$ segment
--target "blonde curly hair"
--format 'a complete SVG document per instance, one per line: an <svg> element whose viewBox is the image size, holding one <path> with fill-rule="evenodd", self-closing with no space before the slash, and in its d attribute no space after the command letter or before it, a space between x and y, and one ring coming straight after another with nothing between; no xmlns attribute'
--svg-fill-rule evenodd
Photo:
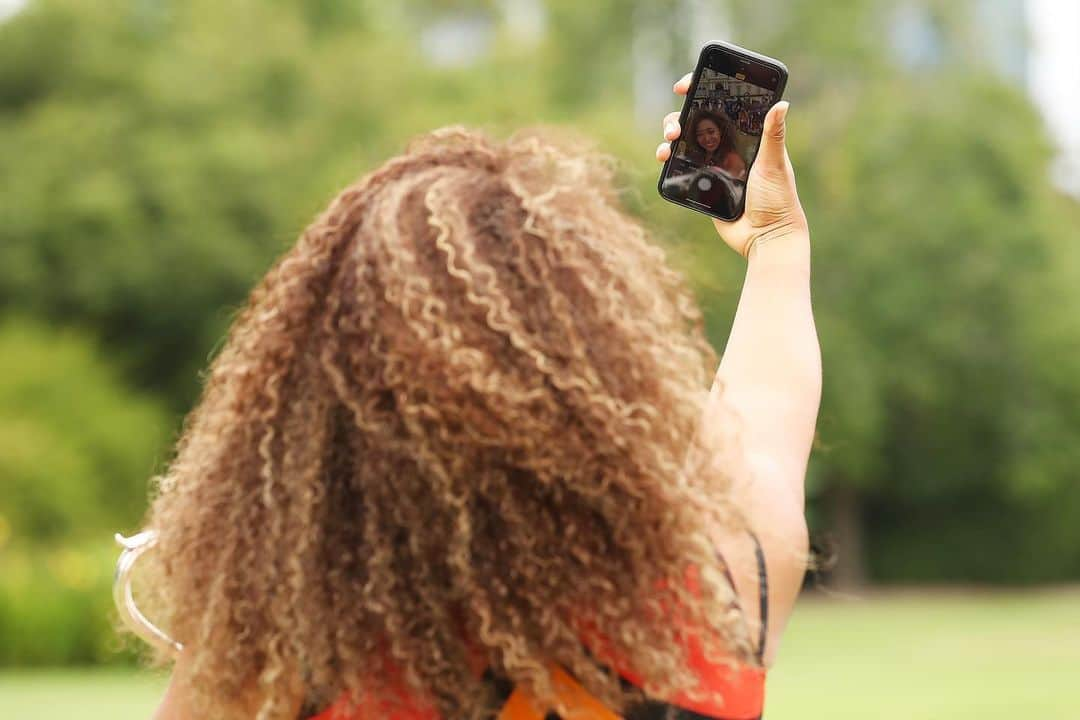
<svg viewBox="0 0 1080 720"><path fill-rule="evenodd" d="M744 520L729 502L729 477L718 467L716 434L697 432L717 362L687 284L637 222L620 210L614 183L615 163L580 141L533 129L501 142L456 126L432 132L340 193L257 285L209 370L201 400L186 421L174 457L157 486L146 526L159 532L157 550L146 558L157 590L157 616L190 655L190 685L207 717L227 717L234 698L254 693L261 718L296 716L298 687L311 705L392 695L391 686L428 701L446 718L491 717L496 712L490 690L470 667L470 651L545 707L565 710L551 684L552 662L564 667L592 694L617 712L643 697L610 670L617 657L649 680L644 690L655 697L684 690L701 696L673 610L702 629L706 658L756 664L748 626L708 534L711 523L739 526ZM601 630L609 645L586 648L581 635L584 620Z"/></svg>

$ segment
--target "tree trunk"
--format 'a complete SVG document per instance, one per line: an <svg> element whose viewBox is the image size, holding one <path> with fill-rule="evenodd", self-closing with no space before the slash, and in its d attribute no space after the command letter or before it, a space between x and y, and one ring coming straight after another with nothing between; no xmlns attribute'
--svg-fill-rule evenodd
<svg viewBox="0 0 1080 720"><path fill-rule="evenodd" d="M858 490L845 484L835 484L826 493L826 503L835 557L835 563L830 574L830 584L837 589L846 591L855 590L865 585L866 577L861 499Z"/></svg>

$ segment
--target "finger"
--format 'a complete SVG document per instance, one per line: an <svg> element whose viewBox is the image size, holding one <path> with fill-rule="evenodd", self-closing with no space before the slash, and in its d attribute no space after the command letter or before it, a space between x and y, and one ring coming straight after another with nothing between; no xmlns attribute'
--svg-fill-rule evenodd
<svg viewBox="0 0 1080 720"><path fill-rule="evenodd" d="M692 73L687 73L673 85L673 89L676 94L686 95L690 86L692 77Z"/></svg>
<svg viewBox="0 0 1080 720"><path fill-rule="evenodd" d="M680 131L679 120L680 112L674 111L665 116L662 123L664 136L667 140L674 140L679 137Z"/></svg>
<svg viewBox="0 0 1080 720"><path fill-rule="evenodd" d="M712 218L715 227L721 237L725 237L728 232L731 231L736 221L727 221L716 218Z"/></svg>
<svg viewBox="0 0 1080 720"><path fill-rule="evenodd" d="M781 101L772 107L765 117L758 162L765 168L781 170L786 166L786 150L785 146L786 132L786 117L789 105L788 101Z"/></svg>
<svg viewBox="0 0 1080 720"><path fill-rule="evenodd" d="M670 156L670 143L666 142L663 142L658 145L656 152L656 159L661 162L665 162Z"/></svg>

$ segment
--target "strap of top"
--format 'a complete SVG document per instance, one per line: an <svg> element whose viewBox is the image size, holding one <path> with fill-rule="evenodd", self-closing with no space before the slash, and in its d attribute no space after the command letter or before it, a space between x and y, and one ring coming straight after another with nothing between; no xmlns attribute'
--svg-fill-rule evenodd
<svg viewBox="0 0 1080 720"><path fill-rule="evenodd" d="M764 554L759 540L753 531L748 531L754 541L759 581L759 610L760 626L757 656L759 663L764 664L764 654L767 635L768 613L768 587L766 567Z"/></svg>
<svg viewBox="0 0 1080 720"><path fill-rule="evenodd" d="M758 662L763 664L768 620L768 587L766 566L764 553L759 540L754 531L747 530L754 543L759 583L759 609L760 627L756 655ZM723 565L722 569L732 588L736 590L736 584L726 562L721 554L717 551Z"/></svg>

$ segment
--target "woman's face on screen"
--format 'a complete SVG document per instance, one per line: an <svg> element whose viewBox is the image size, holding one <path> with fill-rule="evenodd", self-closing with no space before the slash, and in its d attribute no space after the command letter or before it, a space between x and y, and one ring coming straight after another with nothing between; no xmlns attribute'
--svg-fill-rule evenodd
<svg viewBox="0 0 1080 720"><path fill-rule="evenodd" d="M720 145L721 135L720 129L715 122L710 119L702 119L697 125L695 132L695 137L698 144L707 151L713 151Z"/></svg>

